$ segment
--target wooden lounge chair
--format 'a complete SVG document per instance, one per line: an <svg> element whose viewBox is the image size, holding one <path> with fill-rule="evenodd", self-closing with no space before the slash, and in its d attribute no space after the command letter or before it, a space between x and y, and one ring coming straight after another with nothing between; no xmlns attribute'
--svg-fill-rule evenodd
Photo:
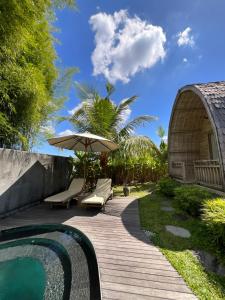
<svg viewBox="0 0 225 300"><path fill-rule="evenodd" d="M82 192L84 185L84 179L80 178L74 178L71 183L68 189L64 191L49 197L47 197L44 201L51 204L51 206L58 205L66 205L68 209L69 208L70 202L73 198Z"/></svg>
<svg viewBox="0 0 225 300"><path fill-rule="evenodd" d="M111 186L112 180L108 178L106 179L98 179L97 184L95 189L91 194L84 198L81 202L81 204L87 207L88 206L100 207L104 208L106 202L111 196L112 198L112 190Z"/></svg>

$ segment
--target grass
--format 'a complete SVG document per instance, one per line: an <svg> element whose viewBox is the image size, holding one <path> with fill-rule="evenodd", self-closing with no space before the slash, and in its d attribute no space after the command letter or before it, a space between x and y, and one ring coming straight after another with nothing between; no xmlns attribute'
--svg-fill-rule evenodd
<svg viewBox="0 0 225 300"><path fill-rule="evenodd" d="M202 223L200 220L189 217L186 219L178 219L173 216L178 212L165 212L161 210L162 202L165 201L173 201L155 192L147 196L147 190L144 188L140 188L141 192L139 194L138 189L134 190L135 195L139 195L139 206L141 226L145 229L154 232L155 236L153 240L154 244L159 247L163 253L174 267L180 274L198 298L202 300L216 300L225 299L225 278L206 271L204 269L192 252L194 250L203 250L220 255L220 259L225 263L225 258L212 246L208 236ZM191 237L188 239L177 237L165 231L165 225L173 225L182 227L188 229L191 233Z"/></svg>

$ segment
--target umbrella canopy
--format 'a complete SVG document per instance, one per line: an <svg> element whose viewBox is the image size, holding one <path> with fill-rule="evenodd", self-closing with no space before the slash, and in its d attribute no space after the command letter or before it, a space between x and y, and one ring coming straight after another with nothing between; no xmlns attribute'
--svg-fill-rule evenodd
<svg viewBox="0 0 225 300"><path fill-rule="evenodd" d="M86 132L84 133L78 133L71 135L59 137L48 139L49 144L60 148L64 148L70 150L89 152L107 152L112 151L118 149L119 146L113 142L103 137L99 136Z"/></svg>

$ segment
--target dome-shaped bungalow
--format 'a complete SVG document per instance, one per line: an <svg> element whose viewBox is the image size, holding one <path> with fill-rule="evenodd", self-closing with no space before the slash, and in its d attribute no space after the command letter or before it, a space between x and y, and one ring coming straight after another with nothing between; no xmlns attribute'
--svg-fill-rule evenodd
<svg viewBox="0 0 225 300"><path fill-rule="evenodd" d="M225 81L202 84L196 84L185 86L178 91L172 111L169 128L168 142L169 162L169 174L173 177L187 183L195 183L220 190L225 190L225 112Z"/></svg>

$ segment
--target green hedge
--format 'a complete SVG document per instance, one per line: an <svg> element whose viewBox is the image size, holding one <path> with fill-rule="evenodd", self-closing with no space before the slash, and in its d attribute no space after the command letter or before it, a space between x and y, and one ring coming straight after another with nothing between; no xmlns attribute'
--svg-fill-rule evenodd
<svg viewBox="0 0 225 300"><path fill-rule="evenodd" d="M201 213L201 211L204 201L208 199L212 198L212 194L201 188L197 187L184 185L184 186L177 187L175 190L175 206L180 210L185 212L190 215L194 217L198 217Z"/></svg>
<svg viewBox="0 0 225 300"><path fill-rule="evenodd" d="M164 178L163 178L158 181L158 190L163 194L171 197L175 195L174 193L176 188L180 185L179 183L172 179L168 177Z"/></svg>
<svg viewBox="0 0 225 300"><path fill-rule="evenodd" d="M224 249L225 245L225 200L220 198L216 198L216 199L205 201L203 208L203 212L202 219L205 222L210 235L213 242L218 245L221 249Z"/></svg>

